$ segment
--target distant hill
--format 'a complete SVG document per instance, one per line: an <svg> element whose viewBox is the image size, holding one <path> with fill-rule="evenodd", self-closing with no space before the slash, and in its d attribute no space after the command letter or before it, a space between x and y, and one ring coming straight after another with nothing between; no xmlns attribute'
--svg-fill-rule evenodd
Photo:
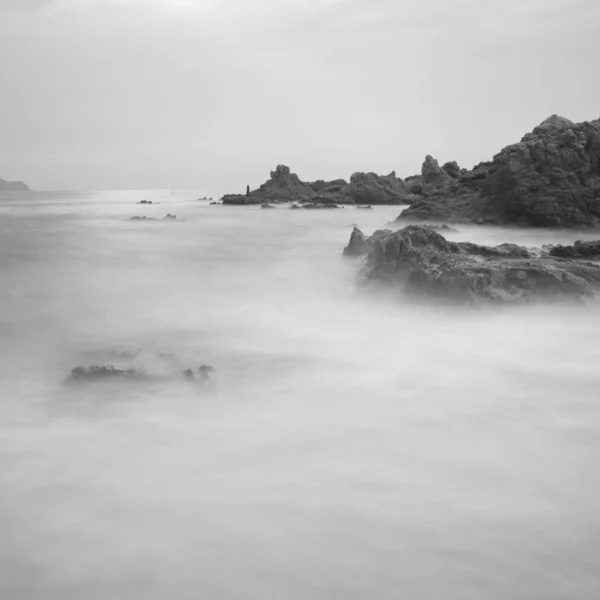
<svg viewBox="0 0 600 600"><path fill-rule="evenodd" d="M20 181L12 182L7 181L0 179L0 191L29 191L29 187L24 183Z"/></svg>

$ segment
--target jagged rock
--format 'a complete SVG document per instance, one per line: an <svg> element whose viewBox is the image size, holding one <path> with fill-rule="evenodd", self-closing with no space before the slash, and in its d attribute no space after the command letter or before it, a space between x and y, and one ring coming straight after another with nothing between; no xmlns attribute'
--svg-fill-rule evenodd
<svg viewBox="0 0 600 600"><path fill-rule="evenodd" d="M261 209L269 209L276 208L276 207L272 205L267 203L263 203L262 205L261 203Z"/></svg>
<svg viewBox="0 0 600 600"><path fill-rule="evenodd" d="M213 201L208 204L212 205L219 205L222 203L215 201Z"/></svg>
<svg viewBox="0 0 600 600"><path fill-rule="evenodd" d="M342 195L349 197L356 203L367 204L409 204L415 200L414 196L407 188L403 180L397 177L394 171L388 175L378 175L374 173L366 173L360 172L352 174L349 185L341 191Z"/></svg>
<svg viewBox="0 0 600 600"><path fill-rule="evenodd" d="M369 252L373 246L375 240L379 239L386 236L391 233L391 230L378 230L370 237L365 236L359 228L355 226L352 231L348 245L344 248L343 253L346 256L360 256Z"/></svg>
<svg viewBox="0 0 600 600"><path fill-rule="evenodd" d="M372 239L355 236L362 246L371 244L361 275L363 283L375 282L398 287L407 293L447 300L475 303L487 302L498 303L517 303L539 301L581 300L594 294L594 289L600 287L600 265L546 257L534 258L521 258L521 251L510 245L488 248L472 244L450 242L437 232L422 226L410 225L401 230Z"/></svg>
<svg viewBox="0 0 600 600"><path fill-rule="evenodd" d="M442 167L442 170L449 176L454 179L458 179L461 173L461 170L459 166L455 161L445 163Z"/></svg>
<svg viewBox="0 0 600 600"><path fill-rule="evenodd" d="M550 256L569 258L579 258L596 259L600 258L600 240L593 241L576 241L573 245L569 246L557 245L546 248Z"/></svg>
<svg viewBox="0 0 600 600"><path fill-rule="evenodd" d="M428 154L422 166L421 174L423 183L439 183L448 179L449 175L439 167L438 161Z"/></svg>
<svg viewBox="0 0 600 600"><path fill-rule="evenodd" d="M151 201L145 200L141 200L140 199L139 204L153 204L153 202Z"/></svg>
<svg viewBox="0 0 600 600"><path fill-rule="evenodd" d="M177 218L176 215L168 214L163 217L163 220L175 220Z"/></svg>
<svg viewBox="0 0 600 600"><path fill-rule="evenodd" d="M506 147L489 162L480 163L471 170L457 170L453 163L447 163L441 170L430 156L424 161L422 178L407 178L407 186L411 191L420 193L421 197L399 216L399 220L427 221L433 220L541 227L600 227L600 120L576 124L566 119L553 115L523 137L520 142Z"/></svg>
<svg viewBox="0 0 600 600"><path fill-rule="evenodd" d="M24 182L20 181L6 181L0 178L0 191L30 191L30 189Z"/></svg>
<svg viewBox="0 0 600 600"><path fill-rule="evenodd" d="M531 226L552 226L557 227L596 226L600 225L600 120L575 124L566 119L553 115L523 138L521 142L507 147L494 157L494 166L482 188L482 204L476 208L475 213L499 223L514 223Z"/></svg>

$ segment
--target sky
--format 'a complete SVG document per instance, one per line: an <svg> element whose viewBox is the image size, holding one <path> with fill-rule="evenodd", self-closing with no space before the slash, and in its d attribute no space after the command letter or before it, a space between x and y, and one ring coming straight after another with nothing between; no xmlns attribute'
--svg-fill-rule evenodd
<svg viewBox="0 0 600 600"><path fill-rule="evenodd" d="M600 2L596 0L281 0L0 0L0 178L25 180L33 189L206 189L218 194L259 186L277 164L286 164L304 180L348 178L354 171L392 172L403 178L419 172L425 154L469 168L516 141L553 113L578 121L600 118L600 79L597 75L597 58L600 54Z"/></svg>

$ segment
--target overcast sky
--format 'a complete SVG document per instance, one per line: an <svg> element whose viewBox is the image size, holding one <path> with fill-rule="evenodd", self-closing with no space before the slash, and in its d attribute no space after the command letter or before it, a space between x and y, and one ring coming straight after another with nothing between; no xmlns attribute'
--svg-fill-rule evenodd
<svg viewBox="0 0 600 600"><path fill-rule="evenodd" d="M192 188L234 192L262 183L277 163L285 163L304 180L346 178L354 171L396 172L400 177L418 172L425 154L470 167L518 139L553 112L577 121L600 118L600 79L596 73L600 49L600 2L596 0L200 0L0 0L0 178L24 180L37 189Z"/></svg>

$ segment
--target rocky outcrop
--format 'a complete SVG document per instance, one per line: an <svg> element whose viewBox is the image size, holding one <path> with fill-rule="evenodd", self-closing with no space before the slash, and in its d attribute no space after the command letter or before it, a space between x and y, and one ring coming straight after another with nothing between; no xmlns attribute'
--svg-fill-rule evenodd
<svg viewBox="0 0 600 600"><path fill-rule="evenodd" d="M438 184L447 181L450 177L446 171L442 170L439 166L438 161L431 156L427 155L423 164L421 174L422 182L427 184L428 183Z"/></svg>
<svg viewBox="0 0 600 600"><path fill-rule="evenodd" d="M381 204L411 204L416 198L408 189L404 181L396 176L395 171L387 175L378 175L374 173L364 173L360 172L352 175L348 186L342 190L342 194L352 199L355 203L376 205Z"/></svg>
<svg viewBox="0 0 600 600"><path fill-rule="evenodd" d="M593 264L549 257L534 257L525 249L510 244L492 248L466 243L451 242L432 229L416 225L410 225L401 230L370 238L360 237L354 230L349 243L361 248L370 247L361 274L362 283L376 283L394 286L406 294L430 297L439 300L473 303L519 303L541 301L581 300L594 294L594 289L600 287L600 266Z"/></svg>
<svg viewBox="0 0 600 600"><path fill-rule="evenodd" d="M296 174L292 173L289 167L284 165L278 165L275 170L270 172L270 179L257 189L243 195L225 195L222 200L223 204L259 204L277 202L286 202L293 201L297 202L310 201L314 195L312 188L307 184L301 181Z"/></svg>
<svg viewBox="0 0 600 600"><path fill-rule="evenodd" d="M406 178L408 189L419 196L419 200L415 202L399 216L400 220L426 221L439 220L539 227L600 227L600 120L576 124L555 114L523 137L521 141L506 147L489 162L481 163L471 170L460 169L456 163L446 163L441 169L433 158L428 156L423 165L421 176Z"/></svg>
<svg viewBox="0 0 600 600"><path fill-rule="evenodd" d="M571 258L600 259L600 240L593 241L577 241L572 245L568 246L558 245L553 246L549 249L548 254L555 257Z"/></svg>
<svg viewBox="0 0 600 600"><path fill-rule="evenodd" d="M372 248L375 241L392 233L392 230L379 230L369 237L365 236L359 228L355 226L352 231L348 245L344 248L343 253L346 256L360 256L368 253Z"/></svg>
<svg viewBox="0 0 600 600"><path fill-rule="evenodd" d="M286 202L292 201L300 203L325 204L333 205L338 204L409 204L417 198L406 186L403 180L397 177L395 172L385 175L378 175L374 173L354 173L349 182L339 179L328 182L321 180L310 183L304 183L285 166L279 165L275 171L271 172L271 178L259 188L246 195L239 194L225 195L222 199L223 204L256 204Z"/></svg>
<svg viewBox="0 0 600 600"><path fill-rule="evenodd" d="M6 181L0 178L0 191L30 191L30 189L24 182L20 181Z"/></svg>

